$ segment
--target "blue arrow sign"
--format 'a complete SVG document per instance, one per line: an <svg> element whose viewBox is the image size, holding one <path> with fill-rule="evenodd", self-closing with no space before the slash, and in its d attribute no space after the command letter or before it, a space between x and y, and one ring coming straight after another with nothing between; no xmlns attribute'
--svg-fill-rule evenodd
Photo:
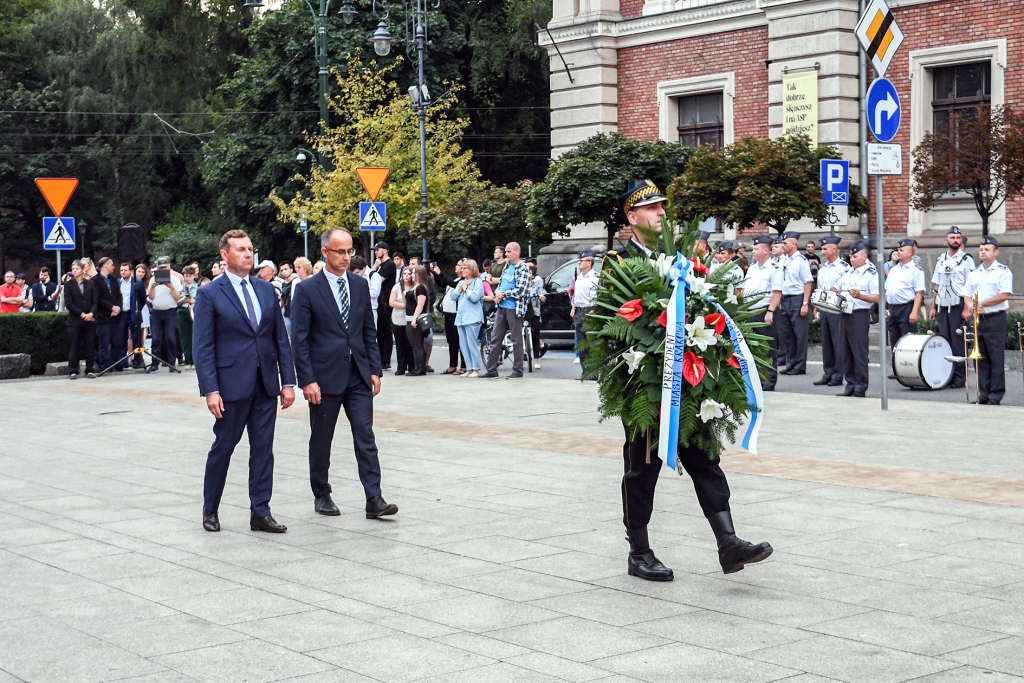
<svg viewBox="0 0 1024 683"><path fill-rule="evenodd" d="M873 81L867 92L867 121L872 133L878 141L883 143L891 141L898 131L901 119L901 107L899 97L895 87L888 79L880 78Z"/></svg>
<svg viewBox="0 0 1024 683"><path fill-rule="evenodd" d="M849 203L849 162L844 160L820 160L820 181L823 197L826 203L832 205L845 205Z"/></svg>
<svg viewBox="0 0 1024 683"><path fill-rule="evenodd" d="M360 202L360 229L364 231L384 231L386 227L386 206L385 202Z"/></svg>
<svg viewBox="0 0 1024 683"><path fill-rule="evenodd" d="M43 217L44 250L73 250L75 246L75 219L71 217Z"/></svg>

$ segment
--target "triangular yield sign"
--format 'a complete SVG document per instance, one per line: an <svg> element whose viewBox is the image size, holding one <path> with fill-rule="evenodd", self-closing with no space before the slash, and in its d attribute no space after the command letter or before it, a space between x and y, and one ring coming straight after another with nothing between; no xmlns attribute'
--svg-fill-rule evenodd
<svg viewBox="0 0 1024 683"><path fill-rule="evenodd" d="M365 189L370 197L371 201L376 201L379 194L390 173L390 168L359 167L356 171Z"/></svg>
<svg viewBox="0 0 1024 683"><path fill-rule="evenodd" d="M46 200L57 217L61 216L75 190L76 190L79 180L75 178L36 178L35 182Z"/></svg>

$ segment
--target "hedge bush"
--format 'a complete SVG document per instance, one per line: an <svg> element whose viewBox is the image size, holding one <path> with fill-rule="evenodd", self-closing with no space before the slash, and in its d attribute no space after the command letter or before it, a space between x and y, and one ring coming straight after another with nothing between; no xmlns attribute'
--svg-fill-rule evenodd
<svg viewBox="0 0 1024 683"><path fill-rule="evenodd" d="M67 362L69 347L66 313L47 312L45 313L12 313L0 315L0 354L29 354L31 358L31 371L34 375L43 373L48 362Z"/></svg>

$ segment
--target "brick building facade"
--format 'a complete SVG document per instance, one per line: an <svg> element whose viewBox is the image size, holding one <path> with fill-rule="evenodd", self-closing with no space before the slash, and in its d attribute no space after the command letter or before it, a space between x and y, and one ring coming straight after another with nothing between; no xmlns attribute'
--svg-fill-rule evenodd
<svg viewBox="0 0 1024 683"><path fill-rule="evenodd" d="M595 133L616 131L638 139L685 141L685 145L711 141L727 144L747 136L783 135L783 76L812 70L817 76L817 117L818 143L836 145L851 164L851 180L861 186L862 90L874 75L869 65L861 82L861 53L854 31L862 8L857 0L554 0L551 39L541 35L551 54L552 157L556 157ZM902 144L904 175L885 179L884 210L888 245L906 233L918 240L928 270L942 247L947 226L958 224L976 248L981 234L981 219L967 197L948 197L927 214L910 208L911 152L949 104L937 92L950 80L971 84L975 72L988 79L983 99L992 105L1024 106L1024 4L1017 0L888 0L894 16L906 37L886 74L900 93L903 112L899 133L893 141ZM1015 270L1017 291L1024 289L1024 200L1012 200L990 219L989 230L1002 243L1000 257ZM601 226L577 226L572 237L545 250L559 262L576 249L600 241ZM872 213L837 230L847 242L867 230L874 236L874 178L867 184Z"/></svg>

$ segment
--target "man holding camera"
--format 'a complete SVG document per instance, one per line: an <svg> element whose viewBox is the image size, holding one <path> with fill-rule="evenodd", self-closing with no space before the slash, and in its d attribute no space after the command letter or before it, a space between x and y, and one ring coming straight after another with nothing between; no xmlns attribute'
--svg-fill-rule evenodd
<svg viewBox="0 0 1024 683"><path fill-rule="evenodd" d="M159 362L165 362L169 367L169 371L173 372L178 353L177 336L177 310L182 288L182 282L171 273L170 259L165 256L157 258L147 296L151 306L150 331L152 338L152 350L153 362L147 372L154 373L159 369Z"/></svg>

